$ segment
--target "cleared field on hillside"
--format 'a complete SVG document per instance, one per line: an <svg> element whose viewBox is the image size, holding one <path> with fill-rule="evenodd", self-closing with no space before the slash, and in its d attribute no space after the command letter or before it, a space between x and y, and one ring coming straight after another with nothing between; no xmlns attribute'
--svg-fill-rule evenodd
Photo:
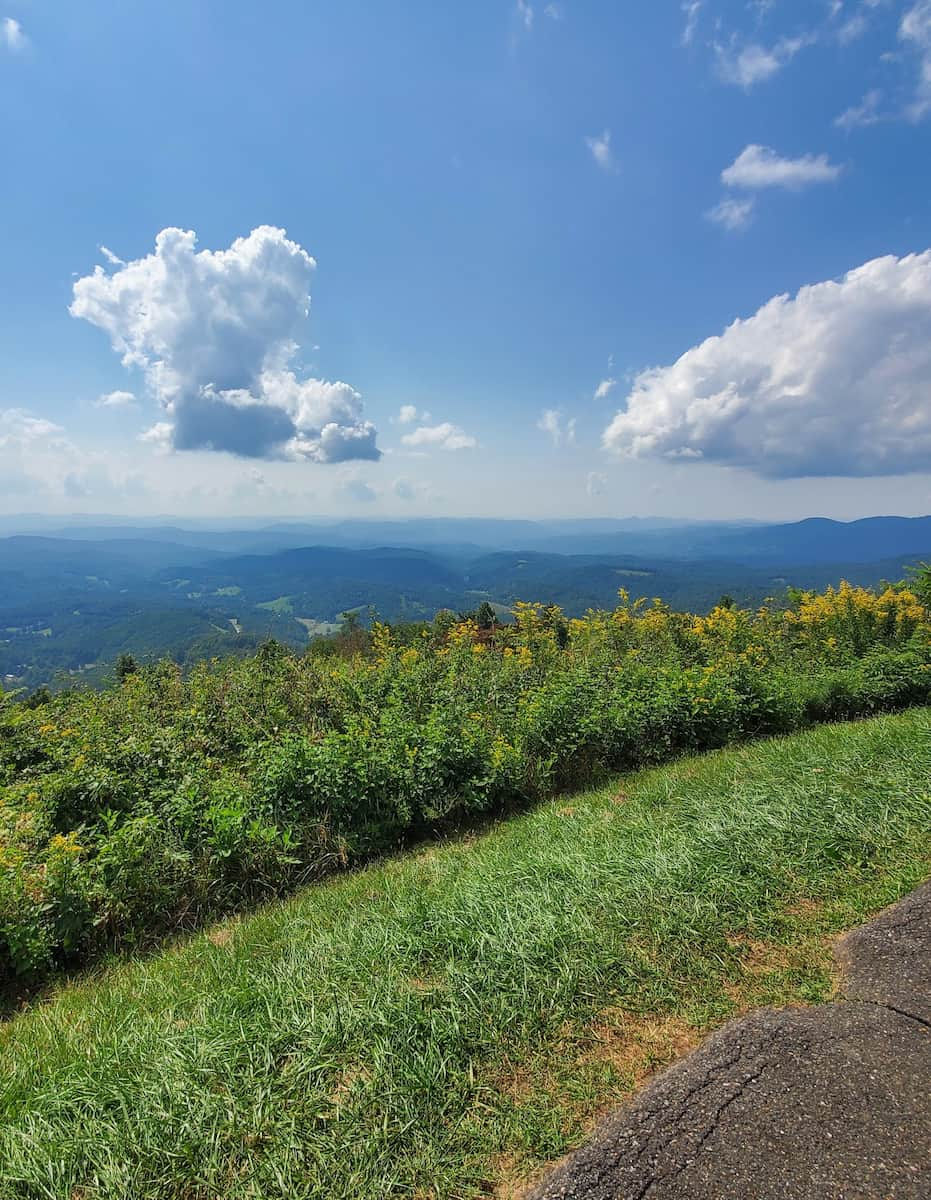
<svg viewBox="0 0 931 1200"><path fill-rule="evenodd" d="M602 1107L616 1103L650 1067L671 1058L738 1009L763 1003L821 999L831 989L829 936L901 896L931 872L931 711L923 709L717 753L619 779L606 788L554 801L477 837L441 844L331 881L150 958L101 971L0 1027L0 1197L74 1200L227 1197L349 1198L513 1196L512 1186L580 1140Z"/></svg>

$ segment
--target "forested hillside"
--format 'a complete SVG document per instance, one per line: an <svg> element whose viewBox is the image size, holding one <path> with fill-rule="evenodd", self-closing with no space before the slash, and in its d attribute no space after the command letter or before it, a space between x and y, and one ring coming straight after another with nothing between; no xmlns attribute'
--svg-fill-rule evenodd
<svg viewBox="0 0 931 1200"><path fill-rule="evenodd" d="M112 675L112 663L123 653L145 662L167 657L185 667L211 656L246 656L269 636L296 648L335 629L349 612L364 623L432 620L439 611L468 612L487 601L504 620L513 603L527 597L561 607L569 617L612 605L621 586L634 598L658 598L678 609L706 613L725 593L739 604L781 603L788 587L822 588L845 579L865 587L902 576L907 566L931 554L931 534L925 521L892 518L846 524L823 521L756 527L623 522L435 521L285 525L263 529L186 530L175 527L90 526L0 539L0 681L11 687L99 685Z"/></svg>

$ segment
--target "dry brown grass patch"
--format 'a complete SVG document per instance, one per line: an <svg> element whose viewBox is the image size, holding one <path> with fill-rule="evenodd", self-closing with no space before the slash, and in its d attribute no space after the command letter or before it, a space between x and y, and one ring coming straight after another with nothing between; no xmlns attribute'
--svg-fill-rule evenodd
<svg viewBox="0 0 931 1200"><path fill-rule="evenodd" d="M368 1082L372 1076L366 1066L357 1063L349 1066L342 1071L337 1079L336 1085L328 1097L331 1104L338 1108L342 1106L357 1084Z"/></svg>
<svg viewBox="0 0 931 1200"><path fill-rule="evenodd" d="M682 1018L670 1015L640 1015L621 1008L608 1008L584 1032L571 1034L569 1029L543 1059L535 1059L526 1064L508 1064L494 1076L493 1089L520 1107L542 1094L551 1097L554 1106L566 1114L566 1131L575 1142L589 1135L608 1111L612 1111L656 1069L667 1065L693 1050L701 1038L701 1031ZM496 1200L524 1200L554 1164L547 1164L531 1171L522 1157L503 1153L491 1161L489 1190ZM603 1074L606 1067L613 1079L606 1085Z"/></svg>
<svg viewBox="0 0 931 1200"><path fill-rule="evenodd" d="M206 933L207 940L215 946L219 948L229 948L234 936L234 925L227 924L222 926L218 926L211 929Z"/></svg>
<svg viewBox="0 0 931 1200"><path fill-rule="evenodd" d="M445 990L447 986L446 982L440 978L427 976L429 977L409 977L407 981L407 985L411 991L421 995L425 995L436 992Z"/></svg>
<svg viewBox="0 0 931 1200"><path fill-rule="evenodd" d="M504 1153L495 1157L491 1163L491 1173L494 1181L492 1194L495 1200L525 1200L531 1189L541 1181L548 1168L542 1166L528 1176L526 1166L518 1155Z"/></svg>
<svg viewBox="0 0 931 1200"><path fill-rule="evenodd" d="M839 977L838 967L833 952L834 939L829 935L813 936L797 943L784 943L755 939L743 934L736 934L728 938L728 944L739 954L739 978L726 981L723 985L724 992L740 1014L769 1003L780 1003L781 994L786 991L786 976L825 972L833 980L829 995L836 995Z"/></svg>
<svg viewBox="0 0 931 1200"><path fill-rule="evenodd" d="M740 954L740 964L743 974L755 977L789 969L799 965L800 954L799 947L750 938L749 936L739 934L728 937L728 944Z"/></svg>
<svg viewBox="0 0 931 1200"><path fill-rule="evenodd" d="M538 1090L548 1090L541 1075L538 1061L528 1064L514 1064L508 1063L495 1076L492 1081L493 1090L518 1105Z"/></svg>
<svg viewBox="0 0 931 1200"><path fill-rule="evenodd" d="M675 1060L694 1049L701 1036L697 1028L679 1016L638 1015L623 1009L609 1009L590 1027L586 1040L587 1044L577 1060L581 1066L608 1064L630 1088L639 1086L652 1071Z"/></svg>
<svg viewBox="0 0 931 1200"><path fill-rule="evenodd" d="M825 906L823 902L803 897L788 905L785 910L786 915L795 919L802 919L808 921L813 921L823 913Z"/></svg>

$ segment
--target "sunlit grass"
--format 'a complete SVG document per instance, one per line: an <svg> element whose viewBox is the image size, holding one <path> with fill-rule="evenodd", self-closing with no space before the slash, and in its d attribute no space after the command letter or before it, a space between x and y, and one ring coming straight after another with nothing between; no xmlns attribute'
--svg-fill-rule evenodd
<svg viewBox="0 0 931 1200"><path fill-rule="evenodd" d="M742 1006L820 999L831 990L829 934L858 922L931 874L931 711L920 710L859 724L834 726L619 779L604 789L554 801L475 838L433 846L306 890L295 898L211 931L148 960L113 965L0 1027L0 1196L72 1200L154 1198L467 1197L491 1194L576 1143L604 1105L615 1102L652 1066L669 1059Z"/></svg>

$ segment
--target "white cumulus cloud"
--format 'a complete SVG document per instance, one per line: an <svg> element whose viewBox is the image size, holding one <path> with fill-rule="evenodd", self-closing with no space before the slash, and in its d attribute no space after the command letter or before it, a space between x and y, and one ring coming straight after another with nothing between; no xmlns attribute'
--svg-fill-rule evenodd
<svg viewBox="0 0 931 1200"><path fill-rule="evenodd" d="M263 225L222 251L197 250L195 233L170 227L157 235L154 254L123 264L111 253L106 254L112 273L101 267L75 282L71 313L103 329L125 366L142 368L150 390L170 418L157 424L150 438L175 450L215 450L251 458L287 458L329 462L379 458L374 425L364 419L361 398L347 383L300 378L291 368L310 305L309 284L316 262L280 229Z"/></svg>
<svg viewBox="0 0 931 1200"><path fill-rule="evenodd" d="M422 425L410 433L403 436L401 440L403 444L414 448L421 447L430 447L450 451L475 448L478 444L474 437L465 433L461 428L448 422L432 426Z"/></svg>
<svg viewBox="0 0 931 1200"><path fill-rule="evenodd" d="M721 173L722 182L727 186L754 189L777 187L789 189L799 189L812 184L835 181L841 173L843 167L831 163L826 154L816 155L808 154L795 159L782 157L774 150L766 146L750 144L740 153L734 163Z"/></svg>
<svg viewBox="0 0 931 1200"><path fill-rule="evenodd" d="M616 386L616 379L609 377L600 381L594 393L594 400L601 400L606 398Z"/></svg>
<svg viewBox="0 0 931 1200"><path fill-rule="evenodd" d="M721 334L691 348L671 367L647 369L638 376L623 408L603 433L604 447L625 456L707 461L743 467L767 477L898 475L931 470L931 250L901 258L889 256L869 261L840 279L802 288L796 296L776 296L750 318L736 321Z"/></svg>

